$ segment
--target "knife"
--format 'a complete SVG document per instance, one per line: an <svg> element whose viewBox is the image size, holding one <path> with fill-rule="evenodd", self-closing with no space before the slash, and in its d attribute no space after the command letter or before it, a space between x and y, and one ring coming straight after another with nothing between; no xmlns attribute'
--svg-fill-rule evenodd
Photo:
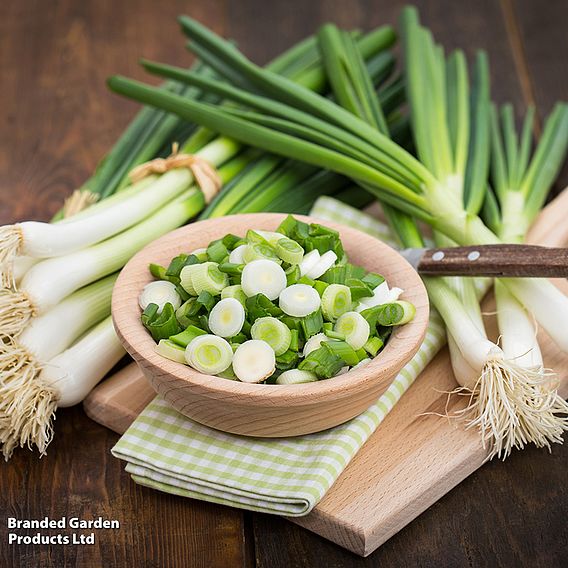
<svg viewBox="0 0 568 568"><path fill-rule="evenodd" d="M518 244L499 244L462 247L424 249L405 249L400 251L401 255L422 275L440 276L476 276L499 277L527 277L568 278L568 248L557 248Z"/></svg>

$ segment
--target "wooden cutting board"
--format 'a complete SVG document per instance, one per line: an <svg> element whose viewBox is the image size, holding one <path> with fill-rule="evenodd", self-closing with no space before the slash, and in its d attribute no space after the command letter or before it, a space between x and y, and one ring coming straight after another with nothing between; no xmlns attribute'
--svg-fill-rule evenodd
<svg viewBox="0 0 568 568"><path fill-rule="evenodd" d="M456 387L446 348L433 360L355 457L317 507L307 516L290 520L362 556L367 556L483 464L487 455L475 431L466 431L460 424L427 413L444 413L447 401L446 393ZM99 385L84 402L85 411L94 420L119 433L123 433L156 394L136 366L132 363ZM568 190L543 211L531 233L530 243L561 247L568 243ZM561 381L560 389L563 396L568 396L568 359L541 331L539 338L546 366L555 370ZM456 410L463 401L454 397L448 411ZM567 281L561 281L557 284L568 293ZM484 309L490 313L492 300L488 299Z"/></svg>

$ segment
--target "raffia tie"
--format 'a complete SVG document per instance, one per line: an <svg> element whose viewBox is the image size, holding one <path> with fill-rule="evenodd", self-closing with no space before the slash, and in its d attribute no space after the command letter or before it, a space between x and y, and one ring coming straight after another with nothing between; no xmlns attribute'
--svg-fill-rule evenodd
<svg viewBox="0 0 568 568"><path fill-rule="evenodd" d="M157 158L140 165L131 170L129 176L132 182L135 183L152 174L162 174L172 169L184 167L188 168L192 173L197 184L203 193L206 203L210 202L220 190L222 185L222 181L217 171L213 165L206 160L198 156L190 154L179 154L177 142L172 146L172 154L166 158Z"/></svg>
<svg viewBox="0 0 568 568"><path fill-rule="evenodd" d="M87 190L75 190L67 199L66 197L63 207L63 217L68 218L87 208L96 202L99 196Z"/></svg>

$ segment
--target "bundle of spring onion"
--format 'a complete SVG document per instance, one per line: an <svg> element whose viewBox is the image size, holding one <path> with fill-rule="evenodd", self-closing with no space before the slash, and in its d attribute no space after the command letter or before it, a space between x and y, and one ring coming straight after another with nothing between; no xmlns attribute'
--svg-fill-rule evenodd
<svg viewBox="0 0 568 568"><path fill-rule="evenodd" d="M483 92L483 56L477 64L480 91L471 104L467 93L467 71L463 56L458 52L446 60L428 31L419 24L415 9L406 9L403 18L406 67L405 78L418 159L411 155L368 120L381 120L368 113L355 115L337 104L254 65L232 46L193 20L183 19L182 25L200 52L206 52L217 62L216 71L233 85L211 81L199 85L209 92L220 93L235 104L230 109L184 100L119 76L109 80L110 87L118 93L167 110L250 144L349 176L388 206L429 224L441 235L459 244L496 244L504 239L486 226L477 214L484 200L487 164L487 97ZM554 412L563 411L548 380L539 369L524 367L506 357L501 349L487 339L472 311L462 322L458 318L470 309L480 311L471 290L459 294L470 299L466 309L455 310L454 300L463 305L455 291L433 282L431 295L445 317L459 351L479 380L465 385L474 391L476 402L470 409L473 414L471 424L479 426L484 440L493 445L496 454L507 455L512 446L532 441L540 445L555 441L567 424ZM561 347L568 352L568 340L564 330L568 315L568 298L545 280L508 279L501 282ZM556 115L557 141L566 140L568 129L568 107L561 105ZM544 393L553 393L549 398L533 388L538 382ZM517 400L511 412L510 400ZM365 77L365 68L356 70Z"/></svg>
<svg viewBox="0 0 568 568"><path fill-rule="evenodd" d="M113 275L136 252L149 241L187 222L202 210L221 184L227 184L248 164L257 159L271 161L273 157L242 149L236 141L221 137L206 129L198 129L182 146L180 152L163 159L140 164L145 159L158 156L164 158L164 141L182 140L193 127L163 112L143 110L145 116L158 116L169 125L169 137L146 137L132 125L126 133L134 146L127 156L123 150L111 154L95 174L97 191L102 195L117 193L55 224L27 223L1 228L0 262L5 286L0 293L0 440L5 458L10 457L14 447L35 444L43 454L52 436L51 421L56 407L78 403L123 354L108 318ZM309 38L273 61L269 68L314 90L323 91L326 83L315 38ZM395 41L392 29L385 27L357 37L357 43L377 81L392 65L392 57L380 53ZM186 100L198 94L203 104L211 104L219 98L192 87L178 87L168 83L164 89ZM313 199L298 196L284 203L283 212L307 208ZM307 188L320 187L320 193L328 191L312 168L304 180ZM200 66L193 74L201 79L214 76L208 67ZM400 99L400 87L386 94L393 105ZM61 331L55 339L45 330L53 327L55 321ZM288 176L274 197L285 192L293 176ZM135 173L135 180L126 183L126 172ZM331 191L337 191L345 184L336 180ZM261 206L262 200L248 205L250 211ZM152 126L160 132L167 130L161 122ZM242 191L231 211L237 213ZM288 163L288 174L293 165Z"/></svg>
<svg viewBox="0 0 568 568"><path fill-rule="evenodd" d="M337 231L318 224L307 224L289 215L274 232L250 229L244 238L229 234L190 254L176 256L167 268L156 265L149 266L152 274L160 278L145 286L139 300L142 311L142 322L158 343L156 349L163 357L188 365L201 372L249 383L297 384L331 378L367 363L381 351L394 326L406 324L414 318L415 308L411 303L398 299L403 291L397 288L390 289L382 276L349 263Z"/></svg>

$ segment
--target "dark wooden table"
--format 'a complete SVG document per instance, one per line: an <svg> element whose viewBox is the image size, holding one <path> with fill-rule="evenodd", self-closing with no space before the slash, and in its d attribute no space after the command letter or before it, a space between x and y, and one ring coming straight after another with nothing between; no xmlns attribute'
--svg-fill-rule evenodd
<svg viewBox="0 0 568 568"><path fill-rule="evenodd" d="M20 450L8 464L0 464L0 567L77 566L331 567L372 566L565 566L568 539L566 481L568 447L555 447L552 454L532 448L516 453L505 462L486 465L365 560L282 519L170 496L136 486L109 452L118 436L86 418L80 407L58 412L55 440L42 460L28 451ZM324 1L289 0L280 2L204 0L195 2L140 0L39 1L4 2L0 10L0 223L26 218L46 219L58 209L64 197L81 184L135 112L135 105L106 92L105 77L116 72L144 77L136 62L142 56L184 65L190 61L174 18L185 11L218 31L237 40L244 52L261 63L316 29L320 22L332 19L342 25L368 27L396 21L402 2L397 0ZM568 95L566 35L567 8L564 0L419 1L423 19L447 48L462 47L470 55L481 46L489 52L492 68L492 93L497 102L512 101L518 113L535 103L540 122L555 101ZM38 518L53 517L110 517L120 520L120 531L99 531L96 546L8 546L5 517ZM560 183L568 184L568 173L565 169Z"/></svg>

